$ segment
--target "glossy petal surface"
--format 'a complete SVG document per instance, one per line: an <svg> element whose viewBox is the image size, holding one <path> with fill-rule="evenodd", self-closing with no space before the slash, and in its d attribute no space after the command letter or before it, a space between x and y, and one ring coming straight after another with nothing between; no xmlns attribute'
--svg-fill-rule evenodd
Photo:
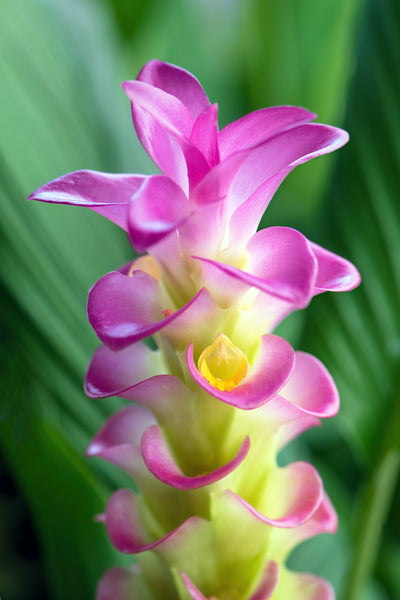
<svg viewBox="0 0 400 600"><path fill-rule="evenodd" d="M158 242L179 226L188 215L189 207L187 198L182 189L169 178L160 175L156 175L146 179L134 195L130 204L128 217L129 233L132 242L137 251L141 252Z"/></svg>
<svg viewBox="0 0 400 600"><path fill-rule="evenodd" d="M223 478L235 469L245 458L250 445L250 439L246 437L236 455L227 464L223 465L210 473L189 477L184 475L172 457L158 426L152 426L144 433L141 444L141 447L144 460L148 468L153 475L165 483L179 489L193 489L209 485Z"/></svg>
<svg viewBox="0 0 400 600"><path fill-rule="evenodd" d="M189 370L193 378L205 391L226 403L244 409L251 409L261 405L277 394L289 377L294 367L294 353L291 347L285 340L274 335L265 335L262 339L260 351L252 373L248 376L236 387L229 391L222 391L210 384L199 372L193 360L193 347L189 346L187 353L187 362Z"/></svg>
<svg viewBox="0 0 400 600"><path fill-rule="evenodd" d="M301 352L296 352L296 360L294 372L291 377L280 392L281 395L309 414L319 417L330 417L335 415L339 408L339 397L337 389L331 376L322 363L312 355Z"/></svg>
<svg viewBox="0 0 400 600"><path fill-rule="evenodd" d="M87 207L104 216L126 230L128 225L127 220L128 208L131 198L148 177L139 175L101 173L96 171L84 170L67 174L41 187L29 196L28 200L38 200L53 203L57 203Z"/></svg>
<svg viewBox="0 0 400 600"><path fill-rule="evenodd" d="M345 259L321 247L312 242L311 246L318 263L318 273L315 285L315 293L320 293L326 291L348 291L353 289L359 285L361 280L360 274L354 265Z"/></svg>

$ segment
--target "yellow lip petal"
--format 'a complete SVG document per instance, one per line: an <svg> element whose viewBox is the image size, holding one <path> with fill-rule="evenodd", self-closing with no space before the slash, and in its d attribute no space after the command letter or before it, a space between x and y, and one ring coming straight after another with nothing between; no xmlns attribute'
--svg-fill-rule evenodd
<svg viewBox="0 0 400 600"><path fill-rule="evenodd" d="M245 354L230 341L224 334L220 333L216 337L211 345L205 348L201 354L198 361L198 369L202 376L206 378L209 383L218 389L224 391L229 391L238 385L246 375L248 371L248 362Z"/></svg>

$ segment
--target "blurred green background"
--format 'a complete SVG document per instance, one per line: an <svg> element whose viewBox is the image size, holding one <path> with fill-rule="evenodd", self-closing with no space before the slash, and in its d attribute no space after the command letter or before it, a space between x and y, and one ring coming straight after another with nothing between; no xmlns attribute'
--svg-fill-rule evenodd
<svg viewBox="0 0 400 600"><path fill-rule="evenodd" d="M65 0L2 0L0 26L0 491L0 595L3 600L87 600L93 597L96 581L108 567L128 562L113 550L102 528L92 517L102 511L110 491L126 482L120 472L83 456L86 445L119 400L89 401L81 390L84 371L97 342L85 318L86 291L101 275L132 257L125 235L99 215L77 208L25 203L25 199L36 187L69 171L85 168L119 172L150 173L155 170L137 142L131 123L129 105L119 83L134 77L145 62L155 57L188 68L199 78L212 101L219 101L221 126L251 110L274 104L300 104L318 113L319 121L348 128L352 140L345 149L300 167L283 183L262 223L295 226L312 239L352 260L362 273L363 285L354 293L318 296L306 312L289 317L280 330L297 347L311 351L326 363L336 380L343 400L340 414L320 429L309 433L285 451L281 461L309 458L319 469L341 519L337 536L321 536L301 546L290 559L292 568L316 572L333 582L339 600L398 600L400 596L400 492L399 485L400 437L400 4L399 0Z"/></svg>

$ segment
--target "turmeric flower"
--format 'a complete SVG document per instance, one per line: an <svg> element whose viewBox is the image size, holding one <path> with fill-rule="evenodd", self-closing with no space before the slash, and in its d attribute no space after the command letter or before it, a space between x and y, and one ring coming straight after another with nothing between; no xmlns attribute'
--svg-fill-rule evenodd
<svg viewBox="0 0 400 600"><path fill-rule="evenodd" d="M311 122L316 116L302 108L286 106L258 110L218 131L216 104L211 104L198 81L189 73L172 65L153 60L142 69L137 79L122 86L131 101L133 121L139 139L162 173L153 176L107 174L91 171L72 172L38 189L30 199L87 206L124 228L140 257L101 278L88 293L88 317L102 344L93 356L86 375L85 388L90 397L120 396L131 402L112 416L89 444L88 455L97 455L127 471L140 490L120 489L110 497L103 519L113 545L122 552L138 555L134 569L113 568L100 580L96 600L268 600L331 600L334 596L330 584L312 575L290 572L285 565L286 558L298 543L321 532L335 532L337 518L315 467L301 461L281 468L276 461L279 450L292 439L338 411L339 399L333 379L317 358L302 352L295 352L287 341L273 333L275 326L292 311L306 307L314 295L327 291L346 291L358 286L359 275L353 264L309 241L300 232L284 227L256 228L274 193L287 174L300 163L340 147L349 139L343 130ZM152 335L157 347L154 351L142 341Z"/></svg>

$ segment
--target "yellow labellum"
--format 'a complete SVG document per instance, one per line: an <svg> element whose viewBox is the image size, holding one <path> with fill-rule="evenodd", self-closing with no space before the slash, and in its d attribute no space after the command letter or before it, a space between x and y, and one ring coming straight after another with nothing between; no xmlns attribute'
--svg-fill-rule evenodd
<svg viewBox="0 0 400 600"><path fill-rule="evenodd" d="M238 348L223 334L219 333L212 344L204 349L199 358L198 363L198 368L202 376L206 378L209 383L218 389L224 391L228 391L237 386L246 375L248 370L248 362L244 353Z"/></svg>

